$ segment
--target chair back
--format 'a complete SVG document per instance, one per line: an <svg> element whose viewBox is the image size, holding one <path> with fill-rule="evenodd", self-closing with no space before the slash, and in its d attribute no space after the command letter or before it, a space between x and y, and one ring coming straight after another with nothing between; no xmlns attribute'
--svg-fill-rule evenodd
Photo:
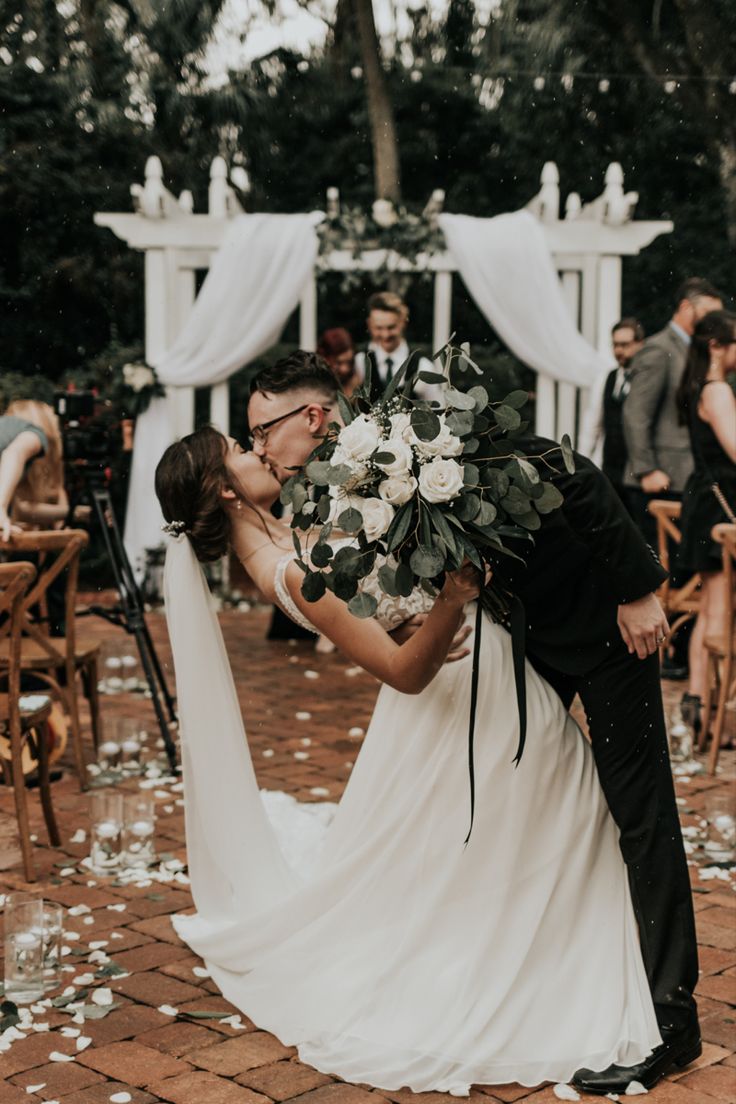
<svg viewBox="0 0 736 1104"><path fill-rule="evenodd" d="M75 623L79 562L81 552L88 542L88 534L81 530L62 529L54 531L32 531L13 534L4 547L13 552L38 555L38 568L35 581L23 597L21 607L21 635L32 638L55 665L61 666L74 658L75 640ZM64 578L65 636L62 641L49 635L48 627L34 611L47 609L46 598L49 587L63 572ZM0 639L9 636L10 622L0 626Z"/></svg>
<svg viewBox="0 0 736 1104"><path fill-rule="evenodd" d="M0 563L0 618L3 622L2 628L9 639L9 655L7 672L8 692L8 721L10 733L20 733L20 662L24 596L36 576L36 568L29 562Z"/></svg>
<svg viewBox="0 0 736 1104"><path fill-rule="evenodd" d="M722 546L722 560L727 598L726 621L725 625L726 633L725 647L732 657L734 653L734 636L736 632L736 523L722 523L716 525L711 532L712 539Z"/></svg>
<svg viewBox="0 0 736 1104"><path fill-rule="evenodd" d="M672 567L673 555L682 538L679 523L682 511L682 503L668 500L652 500L648 507L649 513L655 518L657 525L657 550L659 559L668 576L657 591L657 595L671 623L671 634L692 616L698 613L700 606L699 590L701 583L700 574L694 574L680 587L675 587L669 577Z"/></svg>

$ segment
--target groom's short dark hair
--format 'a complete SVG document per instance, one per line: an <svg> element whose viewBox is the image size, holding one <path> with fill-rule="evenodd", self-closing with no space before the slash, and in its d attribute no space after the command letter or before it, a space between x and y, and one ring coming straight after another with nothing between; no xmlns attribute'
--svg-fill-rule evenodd
<svg viewBox="0 0 736 1104"><path fill-rule="evenodd" d="M250 381L250 394L259 393L279 394L297 390L310 389L315 390L324 395L332 403L336 401L337 385L335 377L325 362L316 353L298 350L288 356L280 359L271 366L261 369Z"/></svg>

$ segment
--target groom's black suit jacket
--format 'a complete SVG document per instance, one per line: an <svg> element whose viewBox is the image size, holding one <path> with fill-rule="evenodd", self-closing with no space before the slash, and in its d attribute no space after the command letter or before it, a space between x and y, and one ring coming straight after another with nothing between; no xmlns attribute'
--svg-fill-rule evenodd
<svg viewBox="0 0 736 1104"><path fill-rule="evenodd" d="M667 576L627 513L606 476L586 458L575 452L575 474L568 474L556 443L533 435L514 438L514 447L529 456L555 449L547 458L551 472L542 461L533 461L544 479L553 482L564 496L563 506L542 518L542 528L533 534L535 544L522 540L507 541L510 547L524 558L525 565L499 554L492 562L498 576L521 599L526 611L526 651L530 659L569 675L584 675L599 665L614 648L622 646L617 621L617 607L654 591Z"/></svg>

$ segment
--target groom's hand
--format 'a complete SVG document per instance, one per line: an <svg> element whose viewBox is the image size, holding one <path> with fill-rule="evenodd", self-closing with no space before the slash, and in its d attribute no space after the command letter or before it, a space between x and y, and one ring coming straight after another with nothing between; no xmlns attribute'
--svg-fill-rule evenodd
<svg viewBox="0 0 736 1104"><path fill-rule="evenodd" d="M470 649L463 646L472 631L471 625L465 625L459 629L454 637L449 651L444 663L456 662L470 654ZM426 619L427 614L418 614L399 626L390 634L397 644L401 645L413 636Z"/></svg>
<svg viewBox="0 0 736 1104"><path fill-rule="evenodd" d="M657 651L658 647L663 643L669 632L669 626L663 610L655 594L649 594L640 599L619 606L617 622L623 639L631 655L635 653L639 659L643 659Z"/></svg>

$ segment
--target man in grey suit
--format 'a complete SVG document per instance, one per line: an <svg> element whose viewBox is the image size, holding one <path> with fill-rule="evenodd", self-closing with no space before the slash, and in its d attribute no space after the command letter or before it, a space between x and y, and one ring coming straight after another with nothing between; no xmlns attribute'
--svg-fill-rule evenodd
<svg viewBox="0 0 736 1104"><path fill-rule="evenodd" d="M675 396L684 369L695 324L708 312L722 308L721 296L707 280L691 277L677 289L675 312L665 328L648 339L632 360L629 392L623 407L623 425L627 451L627 466L625 480L632 516L648 542L654 546L656 538L656 524L647 509L652 498L680 499L693 464L687 427L680 424Z"/></svg>

